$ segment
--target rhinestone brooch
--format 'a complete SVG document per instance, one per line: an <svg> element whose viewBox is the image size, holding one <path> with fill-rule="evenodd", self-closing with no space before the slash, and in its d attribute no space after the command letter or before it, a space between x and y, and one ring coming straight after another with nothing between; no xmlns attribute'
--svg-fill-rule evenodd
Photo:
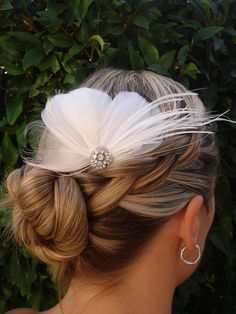
<svg viewBox="0 0 236 314"><path fill-rule="evenodd" d="M105 146L101 145L100 145L91 153L90 158L91 165L92 167L96 167L98 169L102 169L110 165L113 160L113 157L109 151Z"/></svg>

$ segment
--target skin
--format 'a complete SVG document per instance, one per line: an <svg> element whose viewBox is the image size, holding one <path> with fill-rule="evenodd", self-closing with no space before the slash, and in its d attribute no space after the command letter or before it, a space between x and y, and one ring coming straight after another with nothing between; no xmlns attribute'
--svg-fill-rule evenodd
<svg viewBox="0 0 236 314"><path fill-rule="evenodd" d="M101 288L95 285L83 283L75 278L71 283L69 288L65 296L60 303L51 309L40 313L43 314L62 314L62 308L64 314L144 314L171 314L173 296L175 291L176 287L186 280L196 269L199 263L192 265L186 265L180 259L180 251L185 246L184 258L191 261L196 259L197 255L197 251L194 245L198 244L203 252L206 238L213 221L215 210L215 201L213 195L208 205L209 211L208 213L202 196L196 195L181 211L173 215L169 221L157 232L143 252L143 254L132 264L119 284L99 295L94 301L90 301L90 297L95 297ZM35 312L28 312L25 308L4 313L7 314L30 314Z"/></svg>

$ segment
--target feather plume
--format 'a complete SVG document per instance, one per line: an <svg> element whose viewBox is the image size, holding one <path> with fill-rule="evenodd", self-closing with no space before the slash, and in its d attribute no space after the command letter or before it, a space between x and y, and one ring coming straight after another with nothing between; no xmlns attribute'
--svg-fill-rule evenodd
<svg viewBox="0 0 236 314"><path fill-rule="evenodd" d="M82 87L65 94L58 94L48 100L45 107L41 113L43 124L35 124L41 137L39 142L40 148L33 158L22 156L23 160L29 165L60 172L77 171L82 171L90 166L90 154L100 145L105 146L113 156L114 161L126 160L138 155L144 154L158 147L165 138L176 135L190 133L214 133L208 130L203 130L203 126L219 120L227 120L220 115L211 115L203 111L199 111L199 106L189 106L190 102L199 102L198 94L193 92L175 93L163 96L150 103L136 92L123 91L117 94L113 99L105 92L91 88ZM171 104L171 108L163 111L162 106ZM184 106L179 106L182 101L186 102Z"/></svg>

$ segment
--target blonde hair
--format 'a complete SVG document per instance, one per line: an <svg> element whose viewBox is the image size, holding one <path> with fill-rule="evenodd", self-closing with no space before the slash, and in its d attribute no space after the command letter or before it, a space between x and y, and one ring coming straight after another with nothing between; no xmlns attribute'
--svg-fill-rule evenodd
<svg viewBox="0 0 236 314"><path fill-rule="evenodd" d="M17 242L25 246L42 261L52 266L53 277L56 281L69 283L70 279L76 276L87 278L99 277L110 278L119 278L127 266L137 257L148 242L169 217L180 210L196 194L203 195L207 204L212 192L213 182L215 177L219 160L214 134L188 133L168 138L156 149L141 159L137 158L126 162L114 163L101 172L94 169L71 176L64 176L52 171L26 165L11 172L5 180L6 196L4 202L11 210L12 218L11 229ZM185 87L169 78L152 72L104 68L97 71L88 77L80 86L95 88L107 92L112 98L121 91L136 91L150 102L169 93L179 93L187 91ZM188 104L202 112L208 112L199 98L190 96Z"/></svg>

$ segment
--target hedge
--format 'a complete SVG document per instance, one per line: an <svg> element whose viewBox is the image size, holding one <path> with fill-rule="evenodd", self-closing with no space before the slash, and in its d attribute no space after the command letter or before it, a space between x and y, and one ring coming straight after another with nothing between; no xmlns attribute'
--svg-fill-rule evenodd
<svg viewBox="0 0 236 314"><path fill-rule="evenodd" d="M24 136L24 129L28 122L39 118L47 96L53 95L58 91L66 91L76 86L96 69L108 66L129 69L147 69L173 78L189 88L197 91L209 109L215 112L223 112L229 108L228 116L236 121L236 29L236 0L230 0L158 0L154 1L148 0L76 0L72 1L0 0L0 97L1 101L0 114L0 149L1 179L8 172L23 165L19 155L28 144ZM208 237L202 261L194 275L176 290L173 307L173 314L201 314L236 313L236 248L235 244L236 216L236 138L235 125L226 122L218 123L217 133L221 156L222 168L217 182L216 195L216 216ZM38 262L23 249L17 247L9 237L2 236L0 244L0 313L12 308L24 306L39 310L47 309L57 302L56 288L51 280L46 266ZM8 221L6 212L2 210L0 222L1 232Z"/></svg>

